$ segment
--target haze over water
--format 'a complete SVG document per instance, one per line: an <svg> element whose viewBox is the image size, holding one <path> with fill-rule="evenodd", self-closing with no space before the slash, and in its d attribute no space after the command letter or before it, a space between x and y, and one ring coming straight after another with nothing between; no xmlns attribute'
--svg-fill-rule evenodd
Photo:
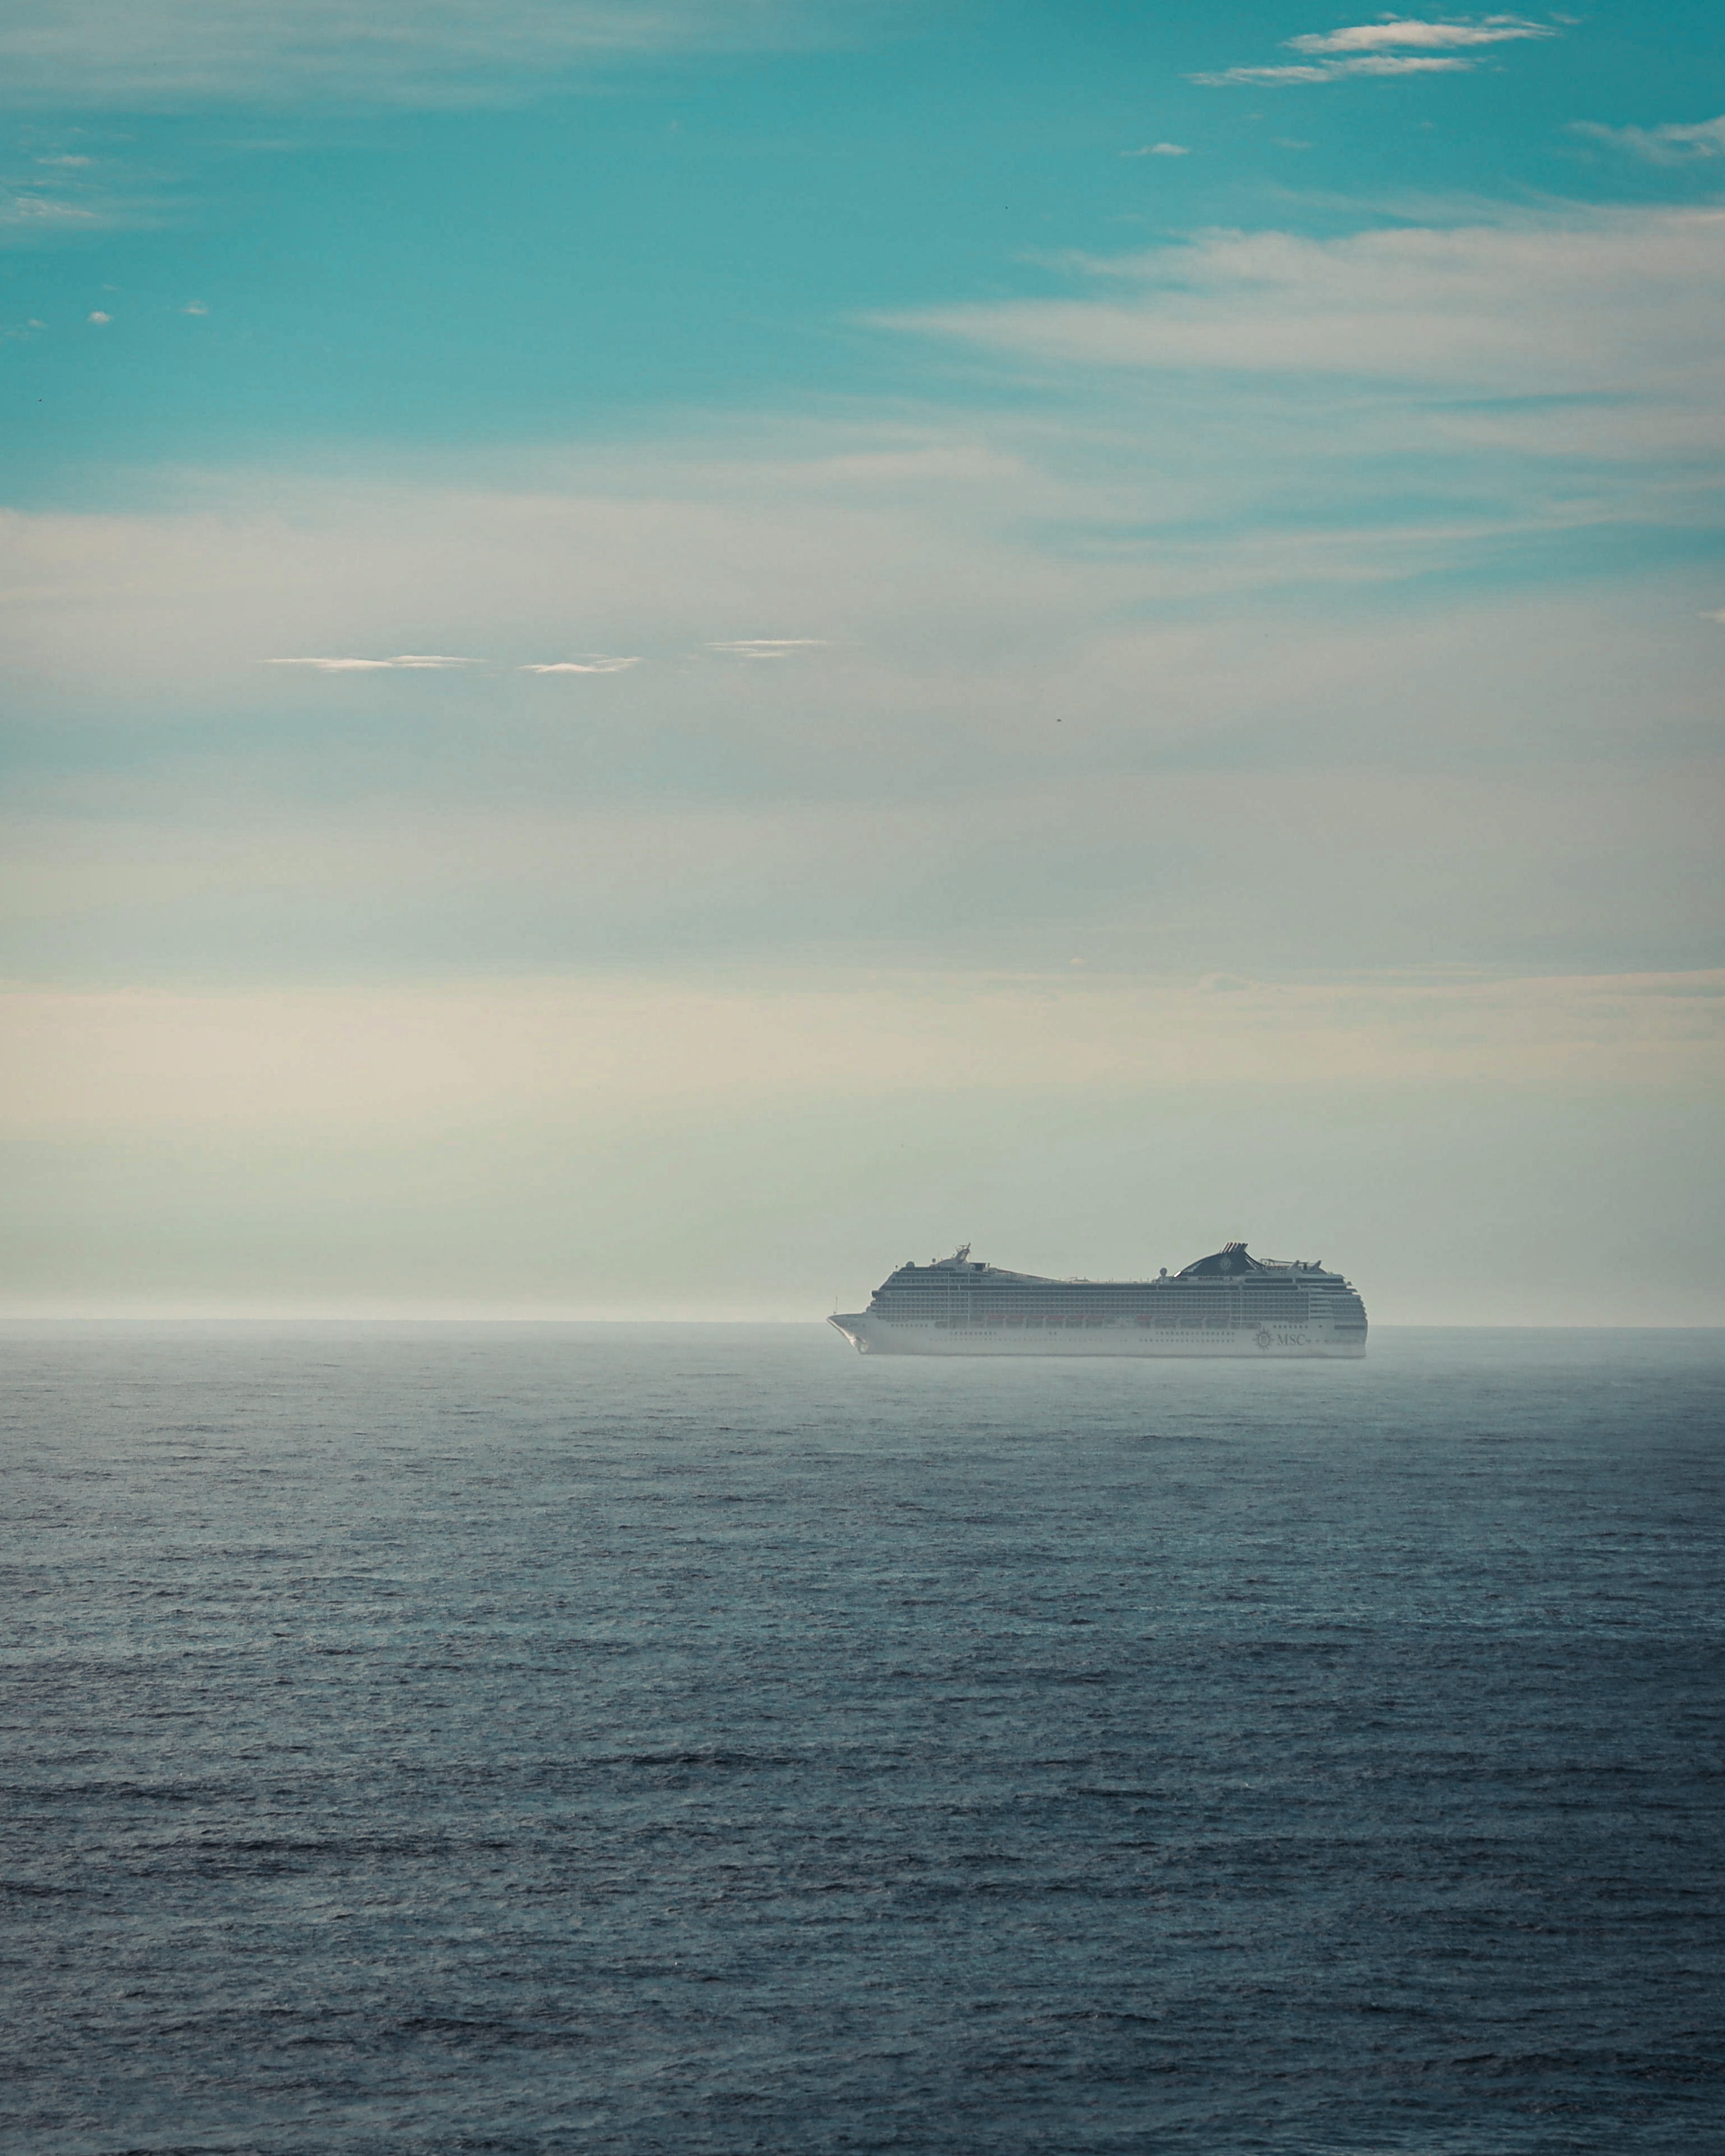
<svg viewBox="0 0 1725 2156"><path fill-rule="evenodd" d="M6 1331L13 1647L8 1666L8 2145L43 2156L490 2151L1237 2152L1480 2156L1703 2149L1725 2135L1718 2036L1722 1334L1378 1332L1365 1364L864 1362L815 1327L41 1326Z"/></svg>

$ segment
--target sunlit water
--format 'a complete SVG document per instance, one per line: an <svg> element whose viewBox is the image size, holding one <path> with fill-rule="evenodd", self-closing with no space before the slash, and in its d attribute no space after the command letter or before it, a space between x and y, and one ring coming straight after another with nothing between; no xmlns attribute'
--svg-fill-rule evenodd
<svg viewBox="0 0 1725 2156"><path fill-rule="evenodd" d="M9 2146L45 2156L117 2152L1696 2152L1725 2146L1719 1797L1722 1336L1380 1332L1364 1364L864 1361L819 1327L11 1327L5 1829Z"/></svg>

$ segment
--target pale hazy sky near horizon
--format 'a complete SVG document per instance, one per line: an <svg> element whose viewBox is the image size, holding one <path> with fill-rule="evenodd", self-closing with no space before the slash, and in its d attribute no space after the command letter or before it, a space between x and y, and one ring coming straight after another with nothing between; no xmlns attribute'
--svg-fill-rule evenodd
<svg viewBox="0 0 1725 2156"><path fill-rule="evenodd" d="M227 0L24 0L0 26L0 367L7 387L0 598L8 674L0 1111L8 1194L0 1312L814 1316L963 1240L1007 1266L1100 1276L1179 1265L1227 1238L1342 1266L1385 1321L1721 1322L1721 692L1725 662L1725 70L1714 8L1612 0L1587 13L1381 16L1263 0L1198 6L875 0L299 0L260 11Z"/></svg>

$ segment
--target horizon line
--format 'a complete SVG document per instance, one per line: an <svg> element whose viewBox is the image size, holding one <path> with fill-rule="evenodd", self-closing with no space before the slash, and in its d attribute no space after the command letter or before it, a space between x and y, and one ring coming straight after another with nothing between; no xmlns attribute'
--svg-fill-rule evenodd
<svg viewBox="0 0 1725 2156"><path fill-rule="evenodd" d="M244 1311L119 1312L95 1310L0 1310L0 1327L80 1325L105 1326L425 1326L665 1327L717 1328L825 1327L829 1317L730 1316L719 1317L664 1314L605 1315L533 1312L313 1312L273 1309ZM1725 1316L1717 1320L1676 1324L1604 1323L1582 1319L1537 1322L1410 1319L1372 1321L1372 1333L1428 1331L1576 1332L1694 1332L1725 1331ZM994 1361L1000 1358L985 1357L941 1358ZM1101 1359L1194 1359L1154 1357Z"/></svg>

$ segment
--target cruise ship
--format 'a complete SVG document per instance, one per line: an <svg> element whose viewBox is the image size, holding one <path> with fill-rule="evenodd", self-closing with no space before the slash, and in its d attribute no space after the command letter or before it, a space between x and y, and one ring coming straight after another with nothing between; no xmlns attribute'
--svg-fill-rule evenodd
<svg viewBox="0 0 1725 2156"><path fill-rule="evenodd" d="M924 1266L906 1261L875 1291L865 1312L834 1315L829 1321L863 1353L933 1355L1043 1355L1359 1358L1366 1353L1367 1321L1362 1298L1346 1279L1315 1261L1257 1260L1242 1242L1231 1242L1174 1274L1142 1281L1061 1280L1011 1271L971 1259L969 1245Z"/></svg>

